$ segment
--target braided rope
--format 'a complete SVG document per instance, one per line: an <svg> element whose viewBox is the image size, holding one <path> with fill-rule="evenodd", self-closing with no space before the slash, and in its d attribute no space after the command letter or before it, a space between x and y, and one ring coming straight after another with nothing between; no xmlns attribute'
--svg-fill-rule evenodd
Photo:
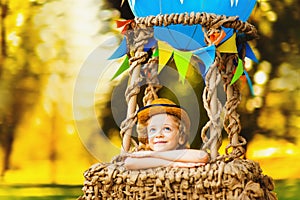
<svg viewBox="0 0 300 200"><path fill-rule="evenodd" d="M201 136L204 143L202 149L207 150L205 149L210 149L211 154L213 154L212 159L213 160L215 159L215 155L217 155L217 153L222 143L220 116L222 108L222 105L220 101L216 98L215 97L215 102L212 101L212 96L216 94L217 86L222 78L218 72L218 67L221 61L220 55L217 51L216 57L214 62L210 67L205 79L206 85L204 89L202 97L203 101L204 108L206 109L209 119L209 120L204 126L201 131ZM208 129L210 130L211 136L208 140L207 133ZM215 106L214 110L212 110L212 106ZM214 135L213 132L217 132ZM212 75L215 74L215 76Z"/></svg>
<svg viewBox="0 0 300 200"><path fill-rule="evenodd" d="M246 140L241 136L239 135L241 131L241 125L238 112L237 114L237 108L241 100L241 95L237 83L231 85L230 83L233 76L233 73L236 67L233 62L238 59L236 54L225 54L221 57L224 62L224 68L219 69L221 70L222 77L224 84L224 89L226 93L227 99L225 106L224 128L228 135L230 143L225 149L226 153L229 159L233 159L241 156L245 154L245 150L243 146L246 144ZM229 154L229 148L233 148L232 152Z"/></svg>
<svg viewBox="0 0 300 200"><path fill-rule="evenodd" d="M159 26L167 26L172 24L194 25L199 24L208 28L214 28L216 29L222 26L226 28L231 28L243 32L251 37L249 39L257 38L257 30L252 24L238 20L238 16L232 16L218 15L210 13L201 12L191 13L171 14L167 14L154 16L140 17L135 18L135 22L139 24L143 24L148 27Z"/></svg>
<svg viewBox="0 0 300 200"><path fill-rule="evenodd" d="M153 100L157 98L158 98L157 93L158 90L162 87L159 83L158 74L158 58L156 57L154 58L149 59L148 63L144 65L143 69L144 71L147 87L145 90L144 94L143 101L144 106L149 104Z"/></svg>
<svg viewBox="0 0 300 200"><path fill-rule="evenodd" d="M126 90L125 95L128 106L126 119L121 123L121 127L120 134L122 139L122 143L123 151L127 152L130 147L130 142L136 147L138 146L131 136L132 129L136 122L137 102L137 96L140 92L140 88L139 84L142 80L140 73L141 69L141 65L148 59L148 53L144 51L144 45L147 44L149 39L153 37L153 29L145 26L146 25L132 23L133 31L128 31L126 34L127 43L129 46L130 52L133 56L129 60L130 66L129 70L130 82Z"/></svg>
<svg viewBox="0 0 300 200"><path fill-rule="evenodd" d="M149 62L145 64L142 69L144 72L145 77L147 86L144 91L143 104L144 106L149 105L153 100L158 98L157 94L158 90L163 86L159 85L158 72L158 59L156 56L155 58L151 58L147 61ZM147 135L138 135L139 141L139 145L137 150L145 150L147 147ZM152 52L156 51L154 50L156 49L152 49Z"/></svg>

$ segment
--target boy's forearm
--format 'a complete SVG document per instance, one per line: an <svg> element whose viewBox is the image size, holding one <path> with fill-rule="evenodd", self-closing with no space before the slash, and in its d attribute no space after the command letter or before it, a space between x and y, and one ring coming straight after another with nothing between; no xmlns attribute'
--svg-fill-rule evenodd
<svg viewBox="0 0 300 200"><path fill-rule="evenodd" d="M208 162L209 158L208 154L204 151L200 150L186 149L182 149L184 150L174 150L162 152L153 152L153 157L159 158L171 161L184 162L204 162L204 163Z"/></svg>
<svg viewBox="0 0 300 200"><path fill-rule="evenodd" d="M127 157L125 160L125 167L128 169L134 170L151 168L160 167L174 166L174 163L207 163L209 159L208 155L205 151L189 149L184 149L186 150L175 150L160 152L149 152L147 153L152 153L144 157ZM195 166L190 166L193 167Z"/></svg>
<svg viewBox="0 0 300 200"><path fill-rule="evenodd" d="M126 158L124 166L128 169L134 170L152 168L159 167L163 167L170 166L172 162L168 160L159 158L152 157L138 158L133 158L129 157L127 158Z"/></svg>

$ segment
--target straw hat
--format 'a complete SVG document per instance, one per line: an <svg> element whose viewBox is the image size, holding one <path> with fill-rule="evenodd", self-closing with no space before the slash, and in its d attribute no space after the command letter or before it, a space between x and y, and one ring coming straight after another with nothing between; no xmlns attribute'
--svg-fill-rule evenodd
<svg viewBox="0 0 300 200"><path fill-rule="evenodd" d="M150 104L144 107L139 110L137 115L138 119L138 123L142 124L146 124L146 123L149 119L151 117L158 114L162 114L164 113L175 116L183 122L188 130L190 129L190 119L186 111L181 107L170 100L168 99L163 98L160 98L153 100Z"/></svg>

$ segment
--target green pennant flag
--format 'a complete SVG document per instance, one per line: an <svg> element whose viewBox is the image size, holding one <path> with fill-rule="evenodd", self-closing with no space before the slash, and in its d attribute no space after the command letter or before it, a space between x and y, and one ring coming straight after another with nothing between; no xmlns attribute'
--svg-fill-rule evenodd
<svg viewBox="0 0 300 200"><path fill-rule="evenodd" d="M178 72L180 76L180 80L183 82L185 78L187 72L191 57L192 57L192 52L174 51L174 59Z"/></svg>
<svg viewBox="0 0 300 200"><path fill-rule="evenodd" d="M231 81L230 85L234 84L242 75L244 71L243 61L240 59L238 61L238 65L236 69L235 73Z"/></svg>
<svg viewBox="0 0 300 200"><path fill-rule="evenodd" d="M122 64L118 70L111 79L112 80L114 79L124 72L125 70L129 69L130 65L129 64L129 59L127 55L126 55L125 59Z"/></svg>
<svg viewBox="0 0 300 200"><path fill-rule="evenodd" d="M157 47L152 55L153 58L154 56L154 58L159 56L159 49Z"/></svg>

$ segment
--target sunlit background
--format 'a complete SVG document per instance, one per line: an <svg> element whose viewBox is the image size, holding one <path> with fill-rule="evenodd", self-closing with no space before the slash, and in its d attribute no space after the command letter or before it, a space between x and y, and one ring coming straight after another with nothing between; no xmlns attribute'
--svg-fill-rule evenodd
<svg viewBox="0 0 300 200"><path fill-rule="evenodd" d="M109 70L104 73L106 77L101 77L102 83L98 83L99 74L88 71L81 71L88 57L96 52L99 57L90 63L95 72L102 67L107 67L105 60L117 46L122 37L113 20L121 18L130 18L131 15L126 4L120 7L121 1L87 0L1 0L0 21L0 140L0 199L31 199L36 196L42 199L74 199L81 194L81 186L84 180L82 173L98 160L83 143L82 128L78 134L78 123L85 122L84 131L90 136L98 129L92 118L97 114L100 122L104 127L110 108L109 103L114 82L108 76L118 68L112 63ZM260 39L250 42L260 63L254 63L250 60L246 60L246 67L252 79L255 96L251 95L245 80L241 79L239 82L242 93L242 100L239 110L243 127L242 134L248 141L247 158L259 162L264 172L275 179L279 199L296 199L300 186L300 57L299 49L300 41L300 5L298 0L267 1L261 0L253 12L249 21L257 27ZM117 129L111 129L108 135L114 144L121 144ZM103 158L111 158L116 152L107 150L99 152ZM95 146L103 144L100 140ZM76 101L72 98L76 95ZM95 87L90 86L97 83Z"/></svg>

